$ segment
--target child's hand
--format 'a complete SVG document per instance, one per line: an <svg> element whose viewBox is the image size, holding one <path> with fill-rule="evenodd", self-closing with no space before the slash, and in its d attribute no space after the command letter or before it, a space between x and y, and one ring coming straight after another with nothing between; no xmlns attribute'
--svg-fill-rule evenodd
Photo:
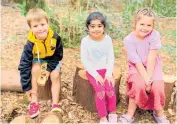
<svg viewBox="0 0 177 124"><path fill-rule="evenodd" d="M146 82L146 88L145 89L148 94L150 93L152 84L152 80L148 78L148 80L144 82Z"/></svg>
<svg viewBox="0 0 177 124"><path fill-rule="evenodd" d="M41 75L45 76L46 78L47 76L47 80L48 79L50 72L49 73L46 69L45 71L41 72Z"/></svg>
<svg viewBox="0 0 177 124"><path fill-rule="evenodd" d="M98 74L95 79L98 86L98 82L102 85L104 85L104 80L101 75Z"/></svg>
<svg viewBox="0 0 177 124"><path fill-rule="evenodd" d="M146 85L146 88L145 89L147 93L150 93L151 89L151 83L150 85Z"/></svg>
<svg viewBox="0 0 177 124"><path fill-rule="evenodd" d="M106 81L107 80L110 86L111 82L112 83L112 87L113 85L114 87L115 83L113 76L111 77L106 76L104 80Z"/></svg>

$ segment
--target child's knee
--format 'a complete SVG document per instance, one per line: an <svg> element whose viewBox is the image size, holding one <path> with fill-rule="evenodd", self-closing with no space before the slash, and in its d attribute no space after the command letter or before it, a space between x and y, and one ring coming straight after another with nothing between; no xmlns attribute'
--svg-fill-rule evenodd
<svg viewBox="0 0 177 124"><path fill-rule="evenodd" d="M114 97L115 96L116 96L114 89L113 90L107 91L106 90L106 95L110 98Z"/></svg>
<svg viewBox="0 0 177 124"><path fill-rule="evenodd" d="M164 94L164 82L162 81L154 81L151 88L151 92L153 92L155 94Z"/></svg>
<svg viewBox="0 0 177 124"><path fill-rule="evenodd" d="M100 100L104 99L105 97L105 91L97 91L96 93L95 91L96 98Z"/></svg>
<svg viewBox="0 0 177 124"><path fill-rule="evenodd" d="M55 70L53 70L50 75L51 80L58 80L60 76L60 75L59 71Z"/></svg>
<svg viewBox="0 0 177 124"><path fill-rule="evenodd" d="M155 88L151 88L151 92L155 95L164 95L165 94L164 89L163 89L159 87Z"/></svg>

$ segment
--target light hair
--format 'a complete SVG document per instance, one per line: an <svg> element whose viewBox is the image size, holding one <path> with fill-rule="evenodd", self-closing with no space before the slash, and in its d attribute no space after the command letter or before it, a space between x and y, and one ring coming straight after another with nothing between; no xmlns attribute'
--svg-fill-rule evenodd
<svg viewBox="0 0 177 124"><path fill-rule="evenodd" d="M26 17L27 22L30 28L31 26L31 21L36 20L38 21L39 20L44 18L45 20L46 18L47 24L49 20L46 12L43 10L39 8L32 8L34 9L30 9L27 14Z"/></svg>
<svg viewBox="0 0 177 124"><path fill-rule="evenodd" d="M132 27L133 27L134 30L136 27L137 22L144 16L153 17L154 18L153 23L153 28L155 25L156 16L155 13L149 8L145 8L138 10L134 15Z"/></svg>

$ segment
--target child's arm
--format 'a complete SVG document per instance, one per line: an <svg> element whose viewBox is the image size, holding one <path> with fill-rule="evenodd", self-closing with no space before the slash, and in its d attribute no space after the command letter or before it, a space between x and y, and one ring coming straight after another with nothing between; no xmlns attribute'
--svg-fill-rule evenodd
<svg viewBox="0 0 177 124"><path fill-rule="evenodd" d="M81 52L80 50L81 57L81 61L83 65L90 75L91 74L94 78L97 77L98 73L91 65L88 61L88 58L87 47L90 47L88 46L87 45L83 39L81 42Z"/></svg>
<svg viewBox="0 0 177 124"><path fill-rule="evenodd" d="M29 91L31 88L31 76L32 62L33 58L32 49L34 44L28 41L27 41L26 45L24 47L20 62L19 67L18 65L18 69L20 72L21 81L19 82L21 82L23 91Z"/></svg>
<svg viewBox="0 0 177 124"><path fill-rule="evenodd" d="M140 58L136 50L136 45L133 41L129 40L124 39L126 40L124 40L124 45L126 49L128 57L128 59L130 62L135 64L137 70L146 83L147 85L149 82L149 78L146 70L143 64L142 63Z"/></svg>
<svg viewBox="0 0 177 124"><path fill-rule="evenodd" d="M151 79L153 75L155 67L156 60L158 53L158 49L162 48L161 47L160 33L158 31L154 30L154 32L153 30L149 38L149 40L150 48L148 49L150 49L148 54L147 63L147 69L146 67L147 71L148 77Z"/></svg>
<svg viewBox="0 0 177 124"><path fill-rule="evenodd" d="M109 44L107 46L109 50L107 54L107 71L105 75L109 77L113 77L112 76L114 65L114 55L113 46L111 38L110 39ZM105 47L105 49L106 49L106 48Z"/></svg>
<svg viewBox="0 0 177 124"><path fill-rule="evenodd" d="M137 69L139 73L146 83L146 85L148 85L150 80L150 79L146 70L143 64L142 63L139 63L135 64Z"/></svg>
<svg viewBox="0 0 177 124"><path fill-rule="evenodd" d="M147 64L147 73L149 78L151 79L153 75L154 70L156 61L158 50L150 50L148 55Z"/></svg>
<svg viewBox="0 0 177 124"><path fill-rule="evenodd" d="M57 37L57 42L55 51L54 55L50 58L50 60L47 65L47 71L50 72L56 68L57 64L59 64L59 61L62 60L63 56L63 47L61 39L59 35Z"/></svg>
<svg viewBox="0 0 177 124"><path fill-rule="evenodd" d="M105 76L105 80L109 81L108 82L113 84L114 87L113 69L114 67L114 55L113 46L111 38L109 38L109 43L110 44L106 45L108 49L107 58L107 69L106 67L107 70Z"/></svg>

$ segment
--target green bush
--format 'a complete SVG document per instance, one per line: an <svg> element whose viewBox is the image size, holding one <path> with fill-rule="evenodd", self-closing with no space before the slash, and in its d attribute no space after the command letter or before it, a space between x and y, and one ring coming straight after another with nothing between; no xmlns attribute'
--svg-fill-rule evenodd
<svg viewBox="0 0 177 124"><path fill-rule="evenodd" d="M132 21L133 13L141 8L145 7L149 7L150 8L156 12L158 16L169 17L175 17L176 15L176 1L174 0L143 0L135 0L129 1L126 0L122 1L124 3L124 7L121 11L122 18L122 22L120 28L119 27L120 32L118 33L120 38L124 38L130 31L131 33L132 27Z"/></svg>
<svg viewBox="0 0 177 124"><path fill-rule="evenodd" d="M129 1L124 1L125 6L124 7L121 12L121 16L122 22L120 25L119 31L120 29L119 36L119 37L123 39L126 35L132 31L132 19L134 12L142 7L143 7L143 0L135 0L131 2Z"/></svg>
<svg viewBox="0 0 177 124"><path fill-rule="evenodd" d="M17 5L20 9L21 14L25 16L26 16L26 15L29 10L29 9L34 8L42 8L44 10L48 9L46 3L45 5L45 1L43 0L23 0L21 3L21 0L18 4L17 2Z"/></svg>
<svg viewBox="0 0 177 124"><path fill-rule="evenodd" d="M77 10L76 8L72 9L67 9L71 7L68 6L64 8L65 14L57 15L58 14L54 11L56 10L60 10L64 9L62 7L58 8L51 8L45 4L46 3L42 0L34 1L33 2L29 0L25 0L21 3L19 3L17 4L20 9L21 14L25 16L27 13L29 9L37 7L41 8L47 12L50 21L50 25L53 30L57 32L61 36L65 47L77 47L80 43L80 41L82 37L85 33L85 20L88 14L87 15L87 11L82 11L80 10L84 7L77 6Z"/></svg>
<svg viewBox="0 0 177 124"><path fill-rule="evenodd" d="M53 9L52 9L46 5L44 0L23 0L23 2L17 3L17 5L20 9L20 13L24 16L26 16L26 15L29 10L29 9L34 8L40 8L47 12L51 25L51 28L57 32L59 31L59 24L57 20L58 20L58 16L56 14Z"/></svg>
<svg viewBox="0 0 177 124"><path fill-rule="evenodd" d="M59 28L60 26L60 31L59 33L61 36L64 42L64 45L67 47L77 47L80 43L81 39L86 33L85 20L87 17L88 13L85 11L80 12L82 13L78 13L77 10L69 10L69 13L66 14L66 16L61 18L61 22Z"/></svg>
<svg viewBox="0 0 177 124"><path fill-rule="evenodd" d="M46 11L49 17L50 23L52 29L59 33L62 38L65 47L78 47L80 44L81 39L86 33L85 21L89 13L94 10L95 11L99 11L106 15L108 22L108 28L106 29L106 33L110 35L113 39L122 40L126 35L132 31L132 16L135 11L143 7L149 7L153 9L158 15L162 16L175 17L176 13L175 9L176 1L174 0L169 0L168 2L165 0L150 0L152 1L146 0L122 0L121 2L124 6L119 11L119 13L115 13L114 8L115 10L115 6L111 4L103 4L105 3L98 1L100 0L71 0L69 4L62 6L56 6L51 8L47 5L45 4L44 0L22 0L24 1L17 4L20 9L21 14L25 16L30 8L34 8L37 7L41 8ZM174 33L170 33L172 34L172 38L174 38Z"/></svg>
<svg viewBox="0 0 177 124"><path fill-rule="evenodd" d="M156 13L161 16L166 17L176 17L176 0L153 0L153 2L152 2L150 7L154 10L155 10Z"/></svg>

